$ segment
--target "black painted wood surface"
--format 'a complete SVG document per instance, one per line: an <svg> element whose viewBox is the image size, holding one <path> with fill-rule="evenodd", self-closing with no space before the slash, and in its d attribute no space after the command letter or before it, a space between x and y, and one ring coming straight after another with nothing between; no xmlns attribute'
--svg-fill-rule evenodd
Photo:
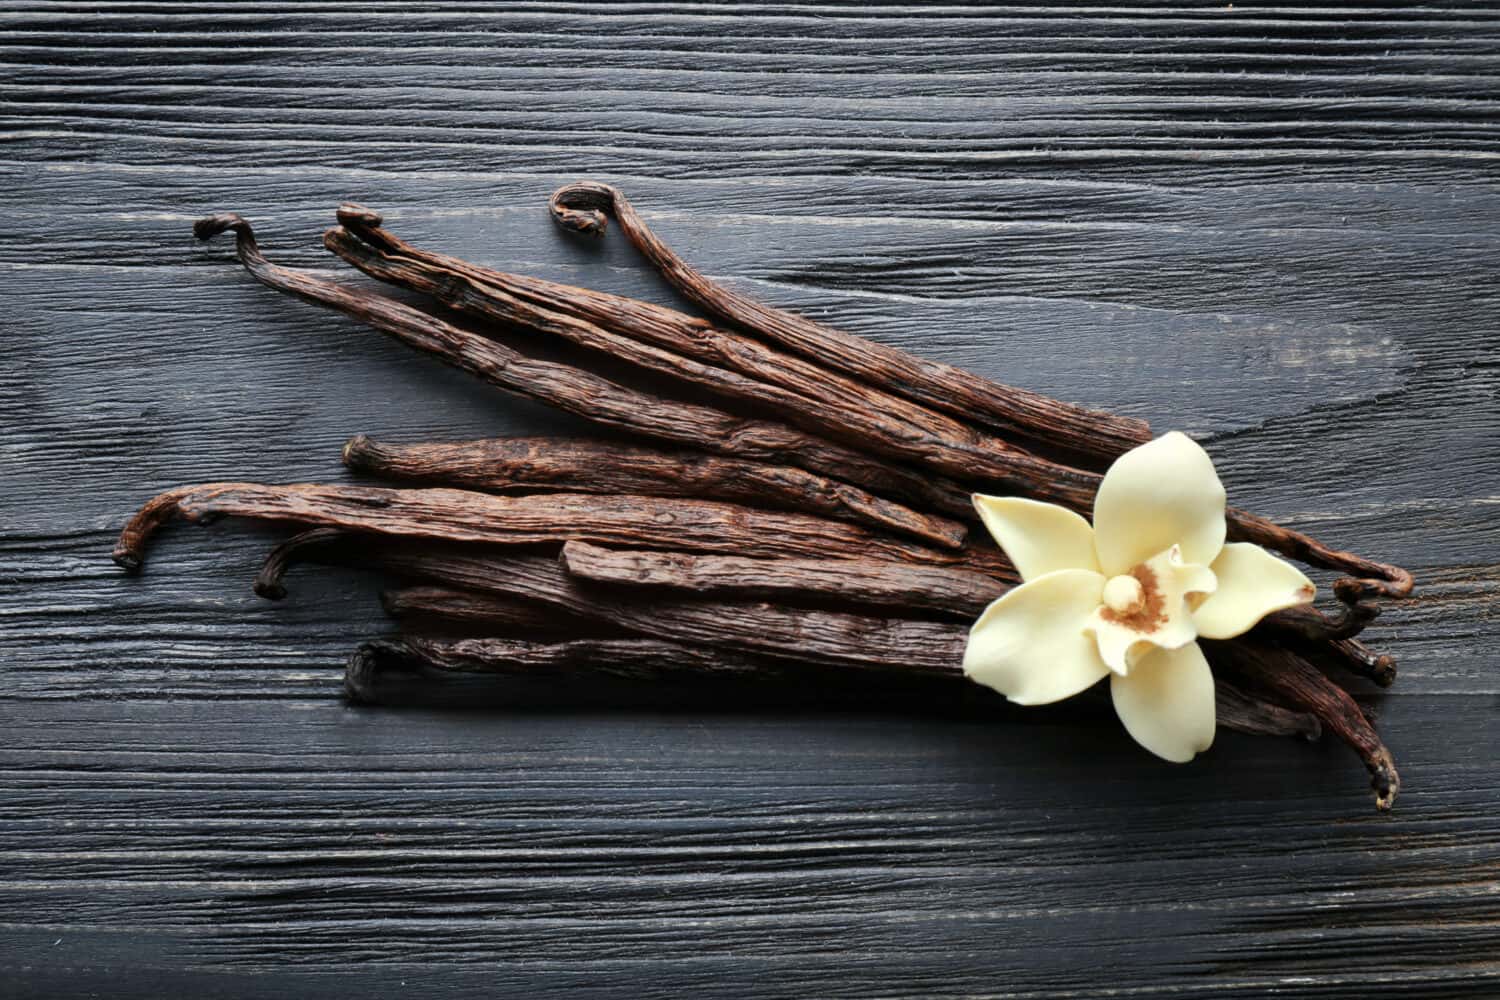
<svg viewBox="0 0 1500 1000"><path fill-rule="evenodd" d="M1500 728L1495 581L1499 564L1500 14L1484 6L972 6L581 4L69 4L10 2L0 15L0 262L5 290L0 415L0 996L334 995L992 997L1493 996L1500 992ZM718 711L690 693L501 689L490 705L352 710L338 699L342 656L386 627L367 576L301 571L284 606L256 600L247 583L274 532L233 525L171 531L142 579L126 579L107 560L114 532L135 505L163 487L218 478L343 481L337 451L355 431L411 440L568 427L343 320L267 292L188 232L196 215L236 209L255 220L274 259L334 270L318 239L342 198L382 208L403 235L475 260L669 302L673 297L616 236L594 245L554 231L543 206L552 187L585 176L617 182L687 258L754 295L1006 380L1204 435L1237 503L1419 572L1420 594L1369 633L1402 660L1396 689L1368 694L1407 782L1393 815L1373 812L1358 762L1340 747L1222 735L1208 756L1182 769L1151 760L1101 711L1056 708L1000 717L928 707L855 711L857 689L794 712L791 697L738 692Z"/></svg>

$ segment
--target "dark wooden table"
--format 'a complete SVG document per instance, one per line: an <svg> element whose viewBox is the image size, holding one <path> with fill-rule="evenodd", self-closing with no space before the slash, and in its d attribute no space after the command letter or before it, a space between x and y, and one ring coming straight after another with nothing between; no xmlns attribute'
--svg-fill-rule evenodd
<svg viewBox="0 0 1500 1000"><path fill-rule="evenodd" d="M4 342L0 402L0 996L872 996L1491 997L1500 994L1500 820L1496 584L1499 561L1500 21L1478 8L1196 6L1163 8L624 5L191 5L7 3L2 17ZM1109 720L1038 710L1019 722L926 711L570 707L350 709L339 700L341 660L357 640L386 630L369 578L303 571L284 606L257 601L247 583L273 533L230 524L168 533L145 577L127 579L108 562L113 535L134 506L163 487L224 478L340 481L339 445L356 430L410 440L556 429L565 425L334 316L265 291L188 229L198 214L235 209L254 219L275 259L334 270L318 239L340 199L364 200L434 247L531 273L673 301L617 236L593 245L554 231L543 205L554 185L584 176L618 182L685 256L754 295L1012 382L1203 436L1239 504L1419 572L1421 593L1369 633L1402 660L1398 687L1373 701L1407 783L1394 814L1376 815L1358 761L1341 747L1223 735L1205 759L1180 769L1149 759Z"/></svg>

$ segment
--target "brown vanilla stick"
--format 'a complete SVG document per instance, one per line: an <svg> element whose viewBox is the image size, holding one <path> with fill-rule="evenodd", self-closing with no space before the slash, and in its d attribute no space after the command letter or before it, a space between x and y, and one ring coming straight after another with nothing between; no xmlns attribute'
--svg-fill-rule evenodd
<svg viewBox="0 0 1500 1000"><path fill-rule="evenodd" d="M864 559L759 559L674 552L620 551L574 541L563 546L562 564L568 575L597 582L680 591L698 596L731 599L762 597L831 605L841 601L857 606L944 611L971 618L1002 593L1006 582L964 569L915 566ZM514 586L502 580L515 567L517 558L502 551L369 536L344 530L323 528L297 534L272 549L255 581L256 593L274 600L285 596L284 576L293 563L309 560L364 567L444 585L453 592L484 591L497 600L516 602ZM470 607L466 616L450 605L441 616L479 628L503 617L510 632L529 626L548 632L576 630L582 622L593 620L593 612L568 615L556 606L523 601L520 608Z"/></svg>
<svg viewBox="0 0 1500 1000"><path fill-rule="evenodd" d="M967 491L948 481L886 461L773 421L739 417L711 407L678 401L637 391L576 367L535 358L492 339L454 325L385 296L354 290L303 271L271 264L260 252L250 223L229 212L199 220L193 230L200 240L233 230L240 263L261 283L318 305L333 308L509 392L543 402L593 422L657 440L778 465L790 464L855 484L876 493L899 497L951 516L969 517L971 509Z"/></svg>
<svg viewBox="0 0 1500 1000"><path fill-rule="evenodd" d="M700 596L728 599L762 598L793 603L836 604L938 612L971 621L1007 589L993 577L954 567L932 567L859 559L836 560L764 559L670 551L621 550L571 541L563 547L562 564L571 575L596 582L662 588ZM1293 614L1285 628L1308 628L1298 645L1307 655L1338 664L1385 687L1395 680L1395 659L1388 654L1380 654L1352 638L1330 642L1314 638L1316 618Z"/></svg>
<svg viewBox="0 0 1500 1000"><path fill-rule="evenodd" d="M294 535L271 549L253 583L254 592L263 598L279 601L288 596L284 578L292 566L301 562L315 562L348 567L383 570L401 575L399 560L374 555L404 545L430 550L430 542L394 542L386 537L330 528L315 528ZM553 607L517 598L488 595L481 620L487 634L521 635L536 638L546 636L594 636L618 634L618 630L591 619L568 615ZM452 614L444 616L442 621L452 623ZM419 579L421 574L405 574Z"/></svg>
<svg viewBox="0 0 1500 1000"><path fill-rule="evenodd" d="M788 390L809 401L835 405L854 416L878 417L883 425L910 439L922 436L1011 450L1012 444L979 434L962 421L774 348L751 336L716 326L700 318L653 303L498 270L418 248L383 227L382 215L361 205L341 204L336 216L347 233L329 249L375 276L428 291L461 308L476 296L495 298L494 306L505 311L498 318L523 322L512 299L712 367L728 369L764 384ZM630 350L592 337L592 345L623 358ZM349 233L369 247L363 250L346 238ZM572 339L580 331L563 332ZM385 256L371 256L370 248Z"/></svg>
<svg viewBox="0 0 1500 1000"><path fill-rule="evenodd" d="M828 560L766 559L672 551L619 550L570 540L563 548L562 565L571 575L601 583L662 588L705 597L729 599L761 598L792 603L836 604L931 611L971 620L1007 589L996 578L955 567L932 567L863 559ZM1289 628L1303 640L1297 644L1309 655L1332 661L1385 687L1395 681L1395 658L1378 653L1353 638L1328 642L1316 636L1319 617L1290 613L1285 623L1268 623L1267 628ZM1014 586L1020 578L1012 577L1007 582Z"/></svg>
<svg viewBox="0 0 1500 1000"><path fill-rule="evenodd" d="M1336 616L1329 616L1311 605L1301 605L1275 612L1263 620L1264 628L1279 632L1286 638L1300 640L1302 645L1315 645L1353 638L1361 633L1368 624L1378 616L1380 609L1379 605L1356 599L1353 603L1341 605L1341 612Z"/></svg>
<svg viewBox="0 0 1500 1000"><path fill-rule="evenodd" d="M662 589L696 596L740 600L755 598L791 603L842 604L893 609L907 617L911 611L937 612L971 621L1008 588L993 577L957 568L921 566L869 559L759 559L736 555L706 555L677 551L620 550L571 540L562 548L562 566L571 576L600 583Z"/></svg>
<svg viewBox="0 0 1500 1000"><path fill-rule="evenodd" d="M502 496L453 489L396 489L305 484L282 486L248 483L212 483L169 490L148 501L123 529L113 557L126 570L139 570L152 534L175 516L194 522L226 515L407 537L479 544L518 545L558 544L573 538L607 544L654 546L778 556L840 557L858 551L929 565L973 564L975 555L967 550L939 550L828 519L703 500L613 495L546 494ZM990 568L1000 570L1007 565L997 551Z"/></svg>
<svg viewBox="0 0 1500 1000"><path fill-rule="evenodd" d="M925 622L899 621L815 611L795 611L770 605L717 602L656 602L641 604L584 591L546 560L516 560L509 577L484 582L489 591L545 602L581 616L590 616L640 634L691 644L711 645L749 654L881 671L911 672L939 676L959 676L967 630L959 626ZM1328 730L1355 749L1372 773L1378 808L1389 809L1400 783L1392 759L1352 699L1304 661L1287 651L1239 640L1203 644L1216 673L1247 678L1294 711L1314 715ZM448 605L464 606L469 624L478 625L483 596L426 587L420 593L394 593L387 604L398 617L413 614L442 617Z"/></svg>
<svg viewBox="0 0 1500 1000"><path fill-rule="evenodd" d="M1217 725L1251 735L1278 736L1296 736L1309 741L1316 741L1321 738L1323 730L1318 718L1309 713L1288 708L1257 698L1223 677L1215 677L1215 686Z"/></svg>
<svg viewBox="0 0 1500 1000"><path fill-rule="evenodd" d="M941 413L832 374L785 354L766 359L750 374L700 358L693 341L682 338L647 339L623 327L629 316L584 317L566 305L584 298L583 291L560 286L544 305L490 282L471 268L454 268L386 252L362 241L342 226L325 233L325 247L366 274L401 287L427 294L458 312L543 333L731 399L763 406L790 424L880 454L928 465L950 474L985 477L1020 475L1035 467L1013 445ZM1054 476L1058 467L1046 467Z"/></svg>
<svg viewBox="0 0 1500 1000"><path fill-rule="evenodd" d="M1391 654L1379 653L1357 639L1347 638L1333 641L1328 651L1329 656L1346 669L1356 674L1367 678L1380 687L1390 687L1397 677L1396 660Z"/></svg>
<svg viewBox="0 0 1500 1000"><path fill-rule="evenodd" d="M1414 585L1412 574L1403 568L1370 560L1350 552L1333 549L1304 534L1285 528L1266 519L1231 507L1225 512L1231 540L1248 541L1305 563L1356 575L1337 579L1334 584L1335 595L1350 608L1351 621L1369 620L1379 612L1375 609L1358 607L1362 598L1372 596L1399 598L1409 595Z"/></svg>
<svg viewBox="0 0 1500 1000"><path fill-rule="evenodd" d="M538 307L458 272L391 255L361 243L341 227L325 233L325 245L343 259L373 277L433 296L449 308L493 322L516 325L551 335L727 398L763 406L791 425L891 459L922 465L939 473L982 484L986 490L1018 492L1084 509L1090 506L1097 477L1019 451L1001 439L979 433L961 423L933 414L923 427L906 418L921 408L903 407L894 398L883 405L898 407L893 414L878 402L848 402L818 394L818 386L809 386L807 395L669 352L567 314Z"/></svg>
<svg viewBox="0 0 1500 1000"><path fill-rule="evenodd" d="M358 435L345 444L343 460L350 469L388 479L493 492L535 490L587 493L616 493L666 497L702 497L749 505L795 510L904 534L944 547L958 547L968 531L958 522L913 510L854 486L794 467L742 460L700 451L660 449L620 442L564 438L516 437L433 444L393 444Z"/></svg>
<svg viewBox="0 0 1500 1000"><path fill-rule="evenodd" d="M779 683L796 682L808 674L806 667L647 638L604 638L545 643L516 639L483 638L448 640L406 636L398 640L380 640L364 643L351 656L346 667L345 690L351 701L375 702L375 675L387 668L469 674L511 674L534 675L540 672L585 671L647 681L684 676L745 678ZM1218 725L1256 735L1318 737L1321 729L1315 717L1256 700L1227 681L1216 683ZM960 677L951 677L954 684L968 684Z"/></svg>
<svg viewBox="0 0 1500 1000"><path fill-rule="evenodd" d="M1255 630L1257 636L1275 640L1292 648L1320 663L1333 663L1382 687L1387 687L1394 683L1397 673L1396 659L1391 655L1377 652L1355 638L1379 614L1380 606L1361 600L1344 606L1341 614L1332 618L1310 605L1288 608L1267 616Z"/></svg>
<svg viewBox="0 0 1500 1000"><path fill-rule="evenodd" d="M507 559L504 573L482 581L483 592L538 601L582 617L590 617L639 635L791 661L837 665L863 670L943 675L959 671L968 629L952 624L790 608L766 603L661 599L644 601L574 581L552 560L533 557ZM468 610L465 621L477 627L478 594L426 586L417 591L396 589L386 594L387 609L399 619L414 614L441 618L449 605ZM433 565L432 577L446 568Z"/></svg>
<svg viewBox="0 0 1500 1000"><path fill-rule="evenodd" d="M717 317L836 371L921 403L992 427L1006 435L1060 448L1103 464L1151 437L1145 422L1061 402L1032 392L994 382L954 366L915 357L906 352L840 331L742 296L709 279L680 258L653 234L618 188L603 184L582 181L560 188L551 196L551 213L560 224L575 231L603 234L607 213L614 216L628 239L678 291Z"/></svg>
<svg viewBox="0 0 1500 1000"><path fill-rule="evenodd" d="M1243 638L1237 640L1205 642L1204 647L1217 668L1294 709L1306 712L1318 718L1325 728L1356 751L1370 773L1378 809L1389 810L1400 788L1400 779L1392 756L1359 706L1349 694L1300 657L1288 651Z"/></svg>
<svg viewBox="0 0 1500 1000"><path fill-rule="evenodd" d="M868 649L845 649L850 658L825 655L836 641L832 632L824 633L819 655L804 656L797 650L766 642L760 656L734 651L727 657L722 644L704 661L706 670L779 680L796 675L796 663L921 675L962 684L972 684L962 673L961 654L967 631L957 626L933 626L947 632L946 642L956 657L939 663L915 662L896 649L886 648L877 661L870 661ZM1216 681L1217 723L1227 728L1256 735L1293 735L1316 740L1319 730L1317 721L1305 714L1259 700L1230 682ZM494 645L488 649L479 641L466 646L461 657L467 661L461 669L505 671L534 668L549 662L559 666L601 665L594 653L602 655L610 648L600 644L554 649ZM494 595L418 586L386 594L387 609L398 619L439 617L451 613L467 627L482 627L485 605ZM653 630L653 636L666 636L666 643L677 650L662 653L662 661L675 669L692 669L703 647L697 642ZM443 648L439 643L419 645L409 638L407 652L414 652L418 660L442 670L453 662L450 656L424 657L421 653ZM350 668L360 672L351 695L360 699L368 689L368 664ZM760 605L763 618L784 619L769 613L781 610ZM620 670L636 670L639 666L628 658ZM666 618L680 625L680 621L668 611ZM644 641L662 642L661 637Z"/></svg>
<svg viewBox="0 0 1500 1000"><path fill-rule="evenodd" d="M429 584L415 584L381 591L380 600L387 615L402 622L405 628L426 631L436 622L466 633L480 635L524 635L516 627L518 607L536 608L539 603L505 594L483 593ZM557 614L559 621L587 621L592 632L617 635L623 631L600 619L571 615L543 603L544 608ZM386 570L379 558L359 559L350 556L349 563ZM425 576L418 567L410 567L413 576ZM559 628L549 628L541 635L558 634ZM442 576L440 569L434 576Z"/></svg>

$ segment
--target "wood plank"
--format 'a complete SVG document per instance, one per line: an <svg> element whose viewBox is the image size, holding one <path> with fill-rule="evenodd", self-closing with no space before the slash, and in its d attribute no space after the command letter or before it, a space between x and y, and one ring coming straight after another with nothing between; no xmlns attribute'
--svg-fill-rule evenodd
<svg viewBox="0 0 1500 1000"><path fill-rule="evenodd" d="M630 3L177 4L15 2L0 11L0 253L8 304L0 385L0 950L5 995L272 996L421 989L432 996L873 996L1492 997L1500 986L1496 797L1500 446L1496 353L1500 12L1482 6L1127 6ZM221 478L344 480L337 449L355 431L399 439L579 429L302 304L275 297L186 231L198 214L232 208L254 219L274 260L342 272L317 242L339 200L365 200L411 240L491 264L676 304L616 234L594 244L557 233L543 209L551 188L584 175L620 184L673 246L736 288L929 356L1205 436L1236 501L1349 547L1413 566L1422 589L1368 633L1402 660L1396 688L1363 692L1402 763L1406 790L1391 817L1370 812L1360 765L1340 748L1224 735L1199 765L1168 769L1133 748L1100 698L1024 713L975 699L811 680L798 691L600 686L590 706L566 683L441 685L420 709L344 709L336 686L351 645L386 629L370 574L303 568L279 606L254 598L248 580L278 531L233 524L169 530L142 579L123 578L107 560L114 533L132 507L162 487Z"/></svg>
<svg viewBox="0 0 1500 1000"><path fill-rule="evenodd" d="M270 953L295 971L348 963L490 965L539 985L616 979L606 990L660 997L692 987L717 995L781 995L798 975L830 995L1115 995L1095 977L1108 966L1112 983L1170 979L1180 996L1245 995L1297 975L1328 974L1350 985L1424 973L1455 975L1453 932L1474 960L1500 945L1490 877L1500 853L1484 780L1500 731L1485 702L1405 698L1394 713L1410 750L1410 798L1392 818L1360 809L1357 762L1286 742L1223 736L1206 766L1175 771L1171 781L1113 729L955 722L908 717L734 717L509 716L345 709L326 700L265 706L218 702L136 705L130 727L101 743L100 726L118 727L114 704L33 705L0 752L8 793L0 899L32 923L66 930L79 923L165 941L170 962L270 977ZM1456 756L1446 734L1420 722L1443 713L1480 739ZM1400 941L1397 969L1367 963L1376 940ZM1091 773L1106 760L1115 780L1095 783ZM652 968L663 978L651 986L631 977ZM1154 949L1139 947L1140 935L1167 935Z"/></svg>

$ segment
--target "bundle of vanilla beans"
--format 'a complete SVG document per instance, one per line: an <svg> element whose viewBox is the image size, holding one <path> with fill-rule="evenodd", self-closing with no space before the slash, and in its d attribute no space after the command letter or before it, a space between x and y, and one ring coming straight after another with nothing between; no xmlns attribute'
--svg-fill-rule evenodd
<svg viewBox="0 0 1500 1000"><path fill-rule="evenodd" d="M649 303L503 272L417 248L387 229L378 213L346 204L323 239L327 249L369 276L427 297L429 309L266 261L246 220L228 213L197 222L198 238L234 231L239 262L265 285L335 309L513 394L553 405L609 431L598 439L529 437L448 443L389 443L356 435L343 450L346 465L393 486L210 484L173 489L151 500L124 528L114 557L126 570L139 570L150 535L173 516L197 522L226 514L304 527L272 552L256 582L257 593L280 599L287 568L298 560L374 568L401 582L384 600L404 635L362 644L349 661L345 689L353 699L375 699L380 671L534 673L592 671L648 677L672 672L782 678L804 671L864 671L963 680L960 666L969 623L1018 577L977 524L969 496L976 491L1049 500L1089 516L1101 473L1116 456L1150 439L1146 424L995 383L746 299L704 277L662 244L614 187L579 182L554 193L551 213L567 229L600 234L612 215L629 240L707 319ZM1392 683L1394 664L1355 638L1378 609L1373 599L1410 593L1410 573L1332 548L1244 511L1229 510L1229 534L1313 566L1349 574L1335 582L1336 616L1305 607L1276 613L1243 638L1203 644L1216 674L1219 724L1251 733L1316 737L1326 728L1354 749L1370 770L1378 806L1388 809L1400 784L1392 759L1358 704L1334 678Z"/></svg>

